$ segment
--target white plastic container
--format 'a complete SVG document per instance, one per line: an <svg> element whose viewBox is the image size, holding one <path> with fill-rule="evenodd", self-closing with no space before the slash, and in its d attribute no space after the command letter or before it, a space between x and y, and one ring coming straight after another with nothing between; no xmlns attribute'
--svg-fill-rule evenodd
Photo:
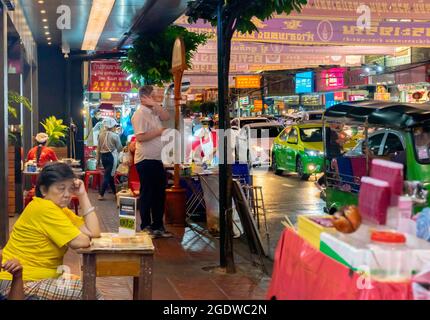
<svg viewBox="0 0 430 320"><path fill-rule="evenodd" d="M413 258L411 250L407 247L405 234L387 231L374 231L371 236L371 243L369 246L373 259L370 260L370 269L371 277L378 281L399 282L403 282L411 279L413 267Z"/></svg>

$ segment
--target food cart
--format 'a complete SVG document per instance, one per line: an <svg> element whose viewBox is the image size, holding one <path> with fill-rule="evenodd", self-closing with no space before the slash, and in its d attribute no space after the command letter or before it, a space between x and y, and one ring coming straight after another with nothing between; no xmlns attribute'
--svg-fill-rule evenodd
<svg viewBox="0 0 430 320"><path fill-rule="evenodd" d="M369 175L370 165L371 160L377 158L403 163L405 170L405 193L413 197L416 212L429 203L428 192L430 185L430 104L410 104L390 102L366 101L358 102L345 102L332 107L324 113L323 126L334 124L342 124L355 125L364 131L364 139L361 139L353 149L346 152L334 159L327 159L327 130L323 131L324 146L326 158L325 174L326 188L323 192L327 206L327 212L332 214L345 205L357 204L361 181L361 177Z"/></svg>

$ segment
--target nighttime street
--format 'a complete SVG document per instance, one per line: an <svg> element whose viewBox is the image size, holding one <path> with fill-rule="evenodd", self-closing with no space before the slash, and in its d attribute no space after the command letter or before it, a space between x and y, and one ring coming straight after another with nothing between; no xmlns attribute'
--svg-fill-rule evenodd
<svg viewBox="0 0 430 320"><path fill-rule="evenodd" d="M308 181L303 181L295 174L286 172L281 176L275 175L272 171L268 171L268 168L255 168L253 172L254 184L263 187L263 194L270 236L271 252L271 256L273 259L273 254L279 238L284 228L285 228L281 221L285 220L284 216L287 215L293 223L297 223L297 215L306 214L318 214L322 212L325 205L324 201L320 197L320 191L315 185L315 178L311 177Z"/></svg>
<svg viewBox="0 0 430 320"><path fill-rule="evenodd" d="M0 0L0 144L0 302L12 300L78 301L83 305L90 301L135 300L140 315L166 319L250 316L274 319L274 313L290 311L288 300L430 300L430 0ZM300 312L325 309L300 306Z"/></svg>

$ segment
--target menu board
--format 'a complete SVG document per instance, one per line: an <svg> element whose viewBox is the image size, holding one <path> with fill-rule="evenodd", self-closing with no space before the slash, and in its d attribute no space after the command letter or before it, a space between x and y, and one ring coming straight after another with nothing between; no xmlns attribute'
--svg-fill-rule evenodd
<svg viewBox="0 0 430 320"><path fill-rule="evenodd" d="M136 219L137 203L137 199L132 197L120 197L119 202L119 233L127 235L135 235L136 231Z"/></svg>

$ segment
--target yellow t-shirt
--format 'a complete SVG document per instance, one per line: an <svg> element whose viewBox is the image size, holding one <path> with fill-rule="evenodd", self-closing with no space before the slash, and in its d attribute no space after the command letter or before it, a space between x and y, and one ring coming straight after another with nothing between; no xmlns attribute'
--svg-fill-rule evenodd
<svg viewBox="0 0 430 320"><path fill-rule="evenodd" d="M35 197L27 206L20 217L15 224L9 240L3 250L3 261L14 258L19 259L23 267L23 277L24 281L34 281L51 278L56 278L61 275L57 271L58 266L63 265L63 258L67 250L66 244L78 236L82 232L78 229L84 224L84 219L78 216L68 208L61 208L51 201ZM8 273L4 271L0 273L0 280L11 280L12 276Z"/></svg>

